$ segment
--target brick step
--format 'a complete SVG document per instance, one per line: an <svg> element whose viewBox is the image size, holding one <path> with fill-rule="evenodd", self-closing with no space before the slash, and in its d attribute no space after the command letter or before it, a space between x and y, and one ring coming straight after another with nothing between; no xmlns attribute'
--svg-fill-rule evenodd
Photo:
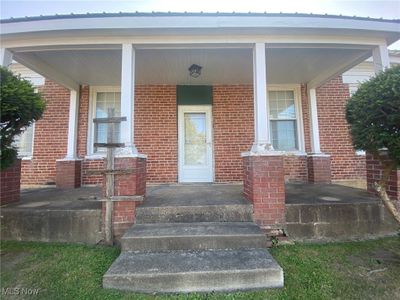
<svg viewBox="0 0 400 300"><path fill-rule="evenodd" d="M179 205L169 206L139 206L136 211L136 224L159 223L182 223L205 222L253 222L252 211L252 204L227 204L225 205L215 205L183 206Z"/></svg>
<svg viewBox="0 0 400 300"><path fill-rule="evenodd" d="M152 293L204 292L242 290L283 287L283 271L266 249L252 249L250 250L213 250L191 251L143 252L123 252L103 277L103 287L137 292Z"/></svg>
<svg viewBox="0 0 400 300"><path fill-rule="evenodd" d="M238 249L265 248L267 245L267 240L265 235L258 226L250 222L222 222L216 223L203 222L199 223L169 223L147 224L136 224L125 233L121 240L121 246L123 251L152 251L175 250L225 249Z"/></svg>

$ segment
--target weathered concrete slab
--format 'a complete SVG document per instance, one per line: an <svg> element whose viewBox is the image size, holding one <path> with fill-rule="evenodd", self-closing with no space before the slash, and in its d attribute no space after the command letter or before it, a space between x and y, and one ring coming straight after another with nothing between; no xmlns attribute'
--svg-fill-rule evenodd
<svg viewBox="0 0 400 300"><path fill-rule="evenodd" d="M186 206L162 206L158 207L152 206L139 206L136 211L136 224L155 223L182 223L205 222L252 222L252 206L249 204L239 204L237 205L220 205Z"/></svg>
<svg viewBox="0 0 400 300"><path fill-rule="evenodd" d="M77 209L71 210L52 210L48 209L44 210L36 209L31 210L15 209L1 209L1 239L6 240L33 241L52 242L72 242L79 243L96 244L102 239L101 226L101 209L91 209L81 210Z"/></svg>
<svg viewBox="0 0 400 300"><path fill-rule="evenodd" d="M377 198L371 195L365 190L333 184L298 184L295 183L291 184L285 184L286 204L325 204L344 203L377 202Z"/></svg>
<svg viewBox="0 0 400 300"><path fill-rule="evenodd" d="M127 231L121 240L122 251L147 251L180 250L223 249L238 249L265 248L267 244L267 239L265 235L258 226L253 223L245 222L210 223L204 222L202 223L170 223L148 224L137 224Z"/></svg>
<svg viewBox="0 0 400 300"><path fill-rule="evenodd" d="M177 251L140 253L130 252L123 252L103 277L103 287L132 291L150 293L204 292L242 290L265 288L275 288L283 286L283 270L266 250L262 249L252 250L233 250Z"/></svg>
<svg viewBox="0 0 400 300"><path fill-rule="evenodd" d="M396 234L399 228L398 224L379 201L369 201L354 203L333 203L329 204L325 203L301 204L286 204L287 232L289 238L297 240L340 240L363 239Z"/></svg>
<svg viewBox="0 0 400 300"><path fill-rule="evenodd" d="M102 239L101 226L101 203L95 199L101 199L101 190L97 187L90 187L75 189L58 189L54 187L41 187L43 188L23 189L21 193L21 200L22 201L1 207L1 238L7 240L33 241L54 242L72 242L94 244L98 243Z"/></svg>
<svg viewBox="0 0 400 300"><path fill-rule="evenodd" d="M101 203L95 200L101 199L101 187L84 187L73 189L61 189L51 186L46 187L23 189L21 191L21 198L20 202L15 203L4 206L2 206L2 209L10 208L19 209L35 210L36 209L42 210L47 209L63 210L96 209L101 209Z"/></svg>
<svg viewBox="0 0 400 300"><path fill-rule="evenodd" d="M145 207L162 207L185 206L201 206L224 205L241 205L250 204L243 197L242 192L243 188L242 184L174 184L168 185L156 185L148 186L147 191L146 200L142 206Z"/></svg>

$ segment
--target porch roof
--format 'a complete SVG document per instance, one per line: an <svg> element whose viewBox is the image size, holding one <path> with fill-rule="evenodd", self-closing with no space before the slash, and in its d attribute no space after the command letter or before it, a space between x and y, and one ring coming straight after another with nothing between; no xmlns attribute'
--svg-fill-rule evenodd
<svg viewBox="0 0 400 300"><path fill-rule="evenodd" d="M310 87L315 87L340 74L371 56L372 50L378 46L391 44L400 38L400 21L340 16L296 14L182 13L123 13L119 14L98 14L33 17L2 20L0 26L2 45L13 53L14 59L42 75L74 90L79 84L102 85L119 85L121 78L121 45L125 43L133 43L136 49L136 84L252 84L252 48L254 43L259 42L265 43L267 48L266 60L267 64L268 82L274 84L308 83ZM203 66L203 75L196 79L191 78L186 69L193 63Z"/></svg>

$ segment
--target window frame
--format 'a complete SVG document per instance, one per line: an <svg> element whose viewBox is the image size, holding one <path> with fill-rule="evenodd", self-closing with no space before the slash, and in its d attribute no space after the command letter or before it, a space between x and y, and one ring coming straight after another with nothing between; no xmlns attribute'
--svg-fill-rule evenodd
<svg viewBox="0 0 400 300"><path fill-rule="evenodd" d="M121 92L120 86L89 86L89 101L88 124L88 128L87 149L87 153L85 158L104 158L107 154L101 152L95 153L93 144L94 142L94 127L93 120L96 116L95 117L96 111L96 96L98 92Z"/></svg>
<svg viewBox="0 0 400 300"><path fill-rule="evenodd" d="M32 160L34 151L35 137L35 122L32 122L32 123L27 129L31 127L32 129L32 134L31 149L30 154L24 155L20 155L19 151L20 145L19 147L20 141L18 141L17 150L18 152L18 158L22 159L23 160ZM25 131L21 133L22 136L25 132ZM15 141L14 142L16 145L17 143L16 141Z"/></svg>
<svg viewBox="0 0 400 300"><path fill-rule="evenodd" d="M269 91L292 91L294 94L294 100L296 119L295 118L296 124L296 130L298 146L298 150L292 150L288 151L282 150L277 150L287 153L295 154L300 155L305 155L304 129L303 121L303 117L301 101L301 86L298 84L272 84L267 86L268 100L267 107L267 111L269 124L269 130L268 134L272 143L272 138L270 135L271 124L271 120L280 120L278 119L270 119L270 106Z"/></svg>

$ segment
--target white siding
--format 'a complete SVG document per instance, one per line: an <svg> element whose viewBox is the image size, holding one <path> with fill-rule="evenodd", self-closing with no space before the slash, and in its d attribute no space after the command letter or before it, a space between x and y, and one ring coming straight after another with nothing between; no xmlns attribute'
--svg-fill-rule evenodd
<svg viewBox="0 0 400 300"><path fill-rule="evenodd" d="M16 74L21 75L21 77L28 80L35 86L39 86L44 85L45 81L45 78L39 74L33 71L21 64L16 62L13 62L10 66L9 68L12 72Z"/></svg>
<svg viewBox="0 0 400 300"><path fill-rule="evenodd" d="M375 75L374 67L373 64L372 59L369 59L358 65L346 72L342 74L343 82L349 84L350 93L354 93L357 89L359 84L364 81L368 80L370 78ZM400 57L396 55L397 56L390 56L391 65L400 64Z"/></svg>

